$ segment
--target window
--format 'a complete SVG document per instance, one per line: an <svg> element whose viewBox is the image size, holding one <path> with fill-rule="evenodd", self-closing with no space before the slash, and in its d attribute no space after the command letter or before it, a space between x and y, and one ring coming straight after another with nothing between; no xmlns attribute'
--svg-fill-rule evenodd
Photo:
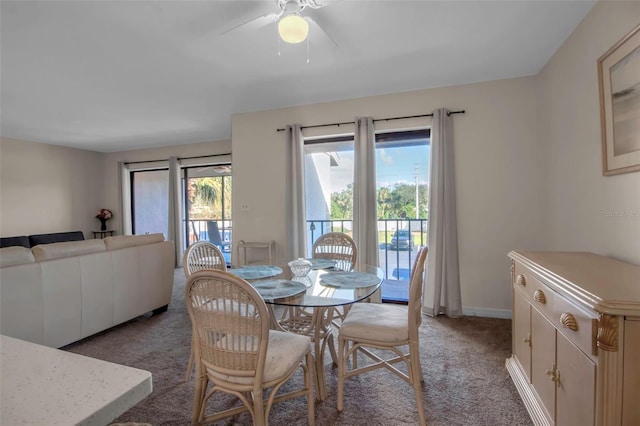
<svg viewBox="0 0 640 426"><path fill-rule="evenodd" d="M385 272L386 284L383 288L382 300L406 301L408 297L408 282L412 265L415 259L416 247L426 245L428 209L428 192L430 141L430 129L399 131L376 134L376 184L378 196L378 238L380 249L379 257L380 265Z"/></svg>
<svg viewBox="0 0 640 426"><path fill-rule="evenodd" d="M427 238L429 157L430 129L383 132L376 133L376 176L378 223L379 259L387 280L403 282L400 291L386 299L405 300L408 295L408 278L418 245L426 245ZM315 239L326 232L337 231L352 235L353 206L354 146L353 135L340 136L305 140L305 193L309 251ZM385 287L383 283L383 299L385 299Z"/></svg>
<svg viewBox="0 0 640 426"><path fill-rule="evenodd" d="M219 244L225 252L225 257L230 260L232 223L231 218L231 195L232 183L230 154L215 154L208 156L201 156L178 159L178 165L181 178L181 186L174 200L169 199L169 181L171 160L153 160L124 163L120 170L122 174L123 216L123 233L143 234L148 233L163 233L168 239L169 229L169 207L171 203L181 203L181 211L172 227L180 235L175 235L176 246L184 250L189 243L201 240L212 240L211 235L219 235Z"/></svg>
<svg viewBox="0 0 640 426"><path fill-rule="evenodd" d="M305 140L304 156L305 160L305 206L308 225L308 253L310 253L312 244L319 236L332 231L343 232L352 235L354 156L354 150L353 135L320 139Z"/></svg>
<svg viewBox="0 0 640 426"><path fill-rule="evenodd" d="M163 233L167 238L168 228L168 169L159 169L155 170L132 171L130 176L131 182L131 196L132 230L132 234L159 233Z"/></svg>
<svg viewBox="0 0 640 426"><path fill-rule="evenodd" d="M220 247L228 263L230 264L232 222L231 198L232 194L231 164L217 164L205 166L183 168L184 201L185 235L185 250L187 245L200 240L212 242Z"/></svg>

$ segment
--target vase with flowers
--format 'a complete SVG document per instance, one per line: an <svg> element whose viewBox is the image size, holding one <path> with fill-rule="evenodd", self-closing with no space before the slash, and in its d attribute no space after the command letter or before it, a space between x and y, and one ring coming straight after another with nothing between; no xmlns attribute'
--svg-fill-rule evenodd
<svg viewBox="0 0 640 426"><path fill-rule="evenodd" d="M111 211L107 209L100 209L97 214L96 217L100 220L101 224L101 231L106 231L107 229L107 221L112 218L113 215Z"/></svg>

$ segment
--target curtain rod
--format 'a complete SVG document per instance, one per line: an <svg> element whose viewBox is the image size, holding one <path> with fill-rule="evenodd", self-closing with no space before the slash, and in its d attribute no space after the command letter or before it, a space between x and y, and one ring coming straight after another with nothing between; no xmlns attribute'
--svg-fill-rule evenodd
<svg viewBox="0 0 640 426"><path fill-rule="evenodd" d="M223 156L228 156L232 154L230 153L223 153L223 154L201 155L201 156L179 157L178 156L178 160L194 159L201 158L207 158ZM168 158L166 159L150 160L144 161L140 161L124 162L124 165L135 164L148 163L161 162L165 162L170 160Z"/></svg>
<svg viewBox="0 0 640 426"><path fill-rule="evenodd" d="M433 117L433 113L429 114L426 114L407 116L394 117L378 119L374 119L373 122L382 121L389 121L394 120L415 118L428 117ZM351 122L341 122L325 124L313 125L305 126L301 126L301 129L315 128L333 126L339 126L343 125L354 124L352 120ZM447 115L458 114L464 114L466 110L460 110L456 111L450 111ZM277 132L285 131L285 128L277 128Z"/></svg>

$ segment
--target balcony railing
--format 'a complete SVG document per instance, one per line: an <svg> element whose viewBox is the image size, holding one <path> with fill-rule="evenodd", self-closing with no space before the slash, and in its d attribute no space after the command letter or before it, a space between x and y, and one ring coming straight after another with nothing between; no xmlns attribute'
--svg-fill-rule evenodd
<svg viewBox="0 0 640 426"><path fill-rule="evenodd" d="M378 219L379 258L380 266L384 273L385 279L394 280L408 280L416 253L416 247L427 245L427 219ZM329 232L342 232L352 236L352 220L307 220L309 241L310 247L319 236ZM407 243L406 238L403 244L392 244L393 234L399 230L408 230L410 236Z"/></svg>
<svg viewBox="0 0 640 426"><path fill-rule="evenodd" d="M427 219L378 219L378 226L379 256L380 265L386 280L408 281L411 269L417 252L416 247L427 245ZM309 248L309 254L312 245L319 236L331 232L342 232L352 236L352 220L308 220L307 224ZM212 220L188 220L189 237L189 244L201 240L209 241L207 222ZM225 251L231 251L232 231L232 221L216 220L222 240L225 244ZM392 245L392 237L397 230L408 230L411 235L408 246L401 244Z"/></svg>
<svg viewBox="0 0 640 426"><path fill-rule="evenodd" d="M200 219L188 220L188 226L189 238L185 240L185 245L198 241L212 241L213 239L209 236L207 223L212 221L217 222L220 235L220 237L224 243L224 251L231 252L232 230L232 223L230 220Z"/></svg>

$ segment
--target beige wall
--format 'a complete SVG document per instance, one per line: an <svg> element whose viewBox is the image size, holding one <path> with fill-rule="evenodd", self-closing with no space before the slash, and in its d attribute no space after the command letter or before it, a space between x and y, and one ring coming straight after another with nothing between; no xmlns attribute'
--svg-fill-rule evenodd
<svg viewBox="0 0 640 426"><path fill-rule="evenodd" d="M12 236L78 230L84 231L86 238L93 238L92 230L99 229L99 223L95 216L98 209L105 207L103 189L103 171L101 154L89 151L3 138L0 142L0 236Z"/></svg>
<svg viewBox="0 0 640 426"><path fill-rule="evenodd" d="M544 68L539 76L541 125L543 130L540 134L545 140L549 177L547 210L548 210L549 245L551 249L589 251L640 264L640 172L606 177L602 175L602 157L597 66L597 59L640 22L640 2L600 1L591 11Z"/></svg>
<svg viewBox="0 0 640 426"><path fill-rule="evenodd" d="M455 144L460 265L463 302L467 312L508 316L510 311L509 262L506 255L511 249L539 249L545 247L546 238L543 220L544 180L546 165L537 132L536 105L536 78L531 77L420 91L236 115L232 117L234 176L234 240L276 240L279 254L284 253L285 235L285 134L275 130L293 122L304 125L350 121L356 116L390 117L430 113L436 108L465 109L467 114L453 116ZM396 121L379 123L386 126L411 127L420 123ZM338 129L324 129L329 132L345 132L345 127ZM240 211L239 205L249 205L249 211Z"/></svg>

